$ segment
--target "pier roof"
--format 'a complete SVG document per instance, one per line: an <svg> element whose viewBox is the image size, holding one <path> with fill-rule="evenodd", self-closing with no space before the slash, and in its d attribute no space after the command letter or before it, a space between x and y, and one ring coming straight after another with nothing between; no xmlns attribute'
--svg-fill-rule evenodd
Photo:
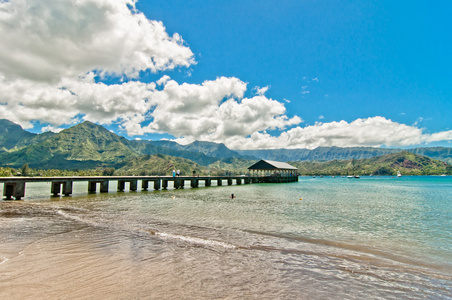
<svg viewBox="0 0 452 300"><path fill-rule="evenodd" d="M289 164L284 162L280 162L267 160L260 160L260 161L256 163L248 168L250 170L299 170L295 167Z"/></svg>

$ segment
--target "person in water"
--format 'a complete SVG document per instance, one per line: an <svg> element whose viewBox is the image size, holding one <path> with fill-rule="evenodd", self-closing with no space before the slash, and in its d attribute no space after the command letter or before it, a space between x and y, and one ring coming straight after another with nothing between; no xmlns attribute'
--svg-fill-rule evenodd
<svg viewBox="0 0 452 300"><path fill-rule="evenodd" d="M231 200L232 199L236 198L234 194L231 194L230 198L231 196Z"/></svg>

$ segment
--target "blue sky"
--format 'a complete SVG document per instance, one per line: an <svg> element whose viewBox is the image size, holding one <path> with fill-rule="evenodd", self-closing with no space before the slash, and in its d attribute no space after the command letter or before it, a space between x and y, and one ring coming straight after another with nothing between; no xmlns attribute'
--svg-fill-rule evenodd
<svg viewBox="0 0 452 300"><path fill-rule="evenodd" d="M0 117L11 119L32 131L66 128L84 120L93 121L129 138L153 139L168 138L185 144L197 139L224 143L232 148L314 148L320 146L365 146L384 147L451 146L452 134L452 74L451 2L445 1L250 1L186 1L162 0L137 2L134 16L126 11L135 4L130 0L118 0L114 6L109 0L90 0L96 18L85 15L86 9L74 6L69 0L58 8L37 4L33 12L52 11L42 32L32 32L28 29L17 29L16 35L60 41L59 49L50 48L38 53L58 51L65 45L74 52L81 52L79 61L67 57L72 52L60 53L50 58L34 52L11 37L9 47L24 47L22 55L30 55L30 61L45 61L42 66L59 75L36 78L29 75L34 72L19 64L12 66L6 63L8 55L0 55L0 77L10 88L0 92ZM72 113L62 112L61 118L53 118L58 110L47 116L42 110L53 103L71 103ZM18 86L17 99L24 99L23 85L41 92L31 96L29 103L10 100L11 90ZM109 4L117 11L116 26L102 19ZM104 35L107 41L104 48L119 49L94 56L97 43ZM82 29L74 33L71 24L81 28L103 29L96 33L97 40ZM39 22L30 17L31 10L24 10L18 16L10 10L12 16ZM0 20L1 29L11 31L12 21ZM0 4L6 10L21 1L8 1ZM29 110L29 115L14 112L25 107ZM151 57L154 63L142 62L141 57ZM73 10L74 18L60 16ZM166 59L174 65L157 63ZM146 27L141 24L160 21ZM82 44L77 41L87 35ZM119 4L130 6L126 10Z"/></svg>
<svg viewBox="0 0 452 300"><path fill-rule="evenodd" d="M139 2L137 6L151 18L163 21L169 32L179 32L195 53L198 64L192 67L191 77L187 78L185 73L171 76L182 81L197 83L220 76L235 76L255 86L271 86L266 95L276 99L288 99L292 102L286 105L290 113L300 115L307 123L312 124L324 116L323 122L382 116L407 124L417 123L431 131L452 129L452 76L450 70L452 66L452 19L450 15L452 7L451 2L404 1L187 1L164 1Z"/></svg>

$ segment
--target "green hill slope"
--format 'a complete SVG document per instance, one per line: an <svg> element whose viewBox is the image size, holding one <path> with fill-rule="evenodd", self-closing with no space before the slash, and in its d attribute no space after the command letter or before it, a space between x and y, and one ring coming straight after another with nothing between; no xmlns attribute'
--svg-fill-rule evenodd
<svg viewBox="0 0 452 300"><path fill-rule="evenodd" d="M32 133L25 131L21 126L9 121L4 119L0 119L0 149L3 149L3 151L16 147L19 143L23 143L31 141L36 135Z"/></svg>
<svg viewBox="0 0 452 300"><path fill-rule="evenodd" d="M181 175L191 175L194 170L199 175L205 167L204 167L190 160L183 158L159 154L154 155L145 155L132 158L116 165L117 169L115 172L116 175L171 175L173 170L180 170Z"/></svg>
<svg viewBox="0 0 452 300"><path fill-rule="evenodd" d="M11 153L4 153L0 154L0 158L5 166L19 167L28 162L31 168L56 168L60 169L69 168L89 168L98 166L104 164L110 164L138 155L128 146L128 142L125 138L120 137L101 126L88 122L84 122L61 132L36 144Z"/></svg>
<svg viewBox="0 0 452 300"><path fill-rule="evenodd" d="M308 161L290 162L299 169L299 173L303 175L392 175L396 175L398 170L403 175L431 175L452 174L452 166L444 162L427 157L414 154L404 150L403 152L388 154L367 159L353 160L334 160L326 162Z"/></svg>
<svg viewBox="0 0 452 300"><path fill-rule="evenodd" d="M232 158L223 160L219 160L208 166L204 166L188 159L160 154L154 155L145 155L133 158L116 165L115 175L171 175L173 170L180 170L182 175L192 175L194 170L197 175L210 175L241 174L247 174L247 168L252 165L255 161Z"/></svg>
<svg viewBox="0 0 452 300"><path fill-rule="evenodd" d="M370 158L404 151L404 150L395 148L384 148L362 147L348 147L344 148L336 147L319 147L311 150L307 149L284 149L250 150L238 150L237 152L243 155L252 155L261 159L281 161L324 161L339 160L362 159ZM431 158L441 160L445 162L452 163L452 148L440 147L430 147L428 148L414 148L405 150L412 153L427 156Z"/></svg>
<svg viewBox="0 0 452 300"><path fill-rule="evenodd" d="M180 150L184 147L177 148L162 146L158 146L152 141L128 141L134 151L143 155L149 155L160 154L167 155L189 159L199 164L206 166L218 160L219 159L215 157L211 157L199 152ZM167 145L167 143L163 143L162 145ZM161 145L158 142L157 145Z"/></svg>

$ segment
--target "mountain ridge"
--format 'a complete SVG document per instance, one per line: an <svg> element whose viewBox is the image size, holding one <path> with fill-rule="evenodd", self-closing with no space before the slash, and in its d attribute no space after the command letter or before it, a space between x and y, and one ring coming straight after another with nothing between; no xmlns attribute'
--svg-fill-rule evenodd
<svg viewBox="0 0 452 300"><path fill-rule="evenodd" d="M306 161L290 162L299 169L299 173L303 175L327 175L334 176L357 175L386 175L395 176L399 172L404 175L429 175L452 174L452 165L425 156L421 156L407 151L392 153L365 159L338 160L324 161Z"/></svg>
<svg viewBox="0 0 452 300"><path fill-rule="evenodd" d="M129 140L112 132L100 125L87 121L63 130L57 134L53 133L34 134L26 131L18 125L6 120L0 120L4 127L0 127L0 147L4 147L0 154L0 166L13 167L20 167L27 162L31 167L64 169L87 168L93 168L101 166L118 166L131 159L145 155L166 155L188 159L202 166L214 165L223 168L232 163L235 159L240 161L244 160L255 161L261 159L280 161L325 161L355 159L365 159L405 151L401 149L362 147L341 148L337 147L320 147L312 150L306 149L250 150L232 150L222 143L199 141L186 145L181 145L172 141L161 141ZM452 148L440 147L409 148L408 152L446 161L452 162ZM243 164L236 161L235 166L240 166Z"/></svg>
<svg viewBox="0 0 452 300"><path fill-rule="evenodd" d="M407 151L415 154L422 155L437 159L450 163L452 163L452 148L442 147L422 147L409 149L389 148L359 147L319 147L311 150L307 149L272 149L250 150L237 150L238 154L255 156L261 159L281 161L324 161L337 160L358 159L362 159L374 157L382 155Z"/></svg>

